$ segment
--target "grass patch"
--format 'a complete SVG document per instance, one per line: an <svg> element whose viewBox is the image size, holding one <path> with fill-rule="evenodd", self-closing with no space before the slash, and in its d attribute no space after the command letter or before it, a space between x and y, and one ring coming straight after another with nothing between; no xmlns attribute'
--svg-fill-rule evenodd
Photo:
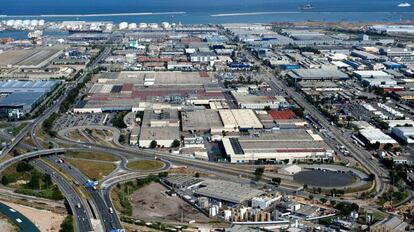
<svg viewBox="0 0 414 232"><path fill-rule="evenodd" d="M77 158L95 160L104 161L108 161L112 162L119 161L119 158L113 155L105 153L101 153L83 152L75 152L69 151L71 152L66 152L65 155L66 157Z"/></svg>
<svg viewBox="0 0 414 232"><path fill-rule="evenodd" d="M6 128L11 126L10 123L9 123L5 121L0 121L0 128Z"/></svg>
<svg viewBox="0 0 414 232"><path fill-rule="evenodd" d="M67 160L70 164L74 166L78 169L89 178L93 180L98 180L103 178L108 175L113 171L116 169L116 165L111 163L107 163L92 161L79 160L73 159Z"/></svg>
<svg viewBox="0 0 414 232"><path fill-rule="evenodd" d="M22 123L20 124L16 127L13 127L10 131L12 136L15 136L13 137L17 136L17 134L28 124L26 123Z"/></svg>
<svg viewBox="0 0 414 232"><path fill-rule="evenodd" d="M6 186L14 188L16 193L34 196L44 198L56 200L60 200L64 198L58 187L53 183L50 175L41 172L37 170L30 164L24 161L21 161L9 167L4 170L1 176L1 183Z"/></svg>
<svg viewBox="0 0 414 232"><path fill-rule="evenodd" d="M128 216L132 215L132 208L133 208L128 198L130 194L131 194L142 187L143 187L153 182L158 182L160 178L159 176L154 175L150 175L144 178L139 178L134 181L129 181L125 183L121 184L118 184L112 191L112 199L114 203L115 208L123 214L128 215Z"/></svg>
<svg viewBox="0 0 414 232"><path fill-rule="evenodd" d="M134 161L128 162L127 167L134 170L144 171L155 170L161 169L164 165L162 162L154 160L136 160L138 161Z"/></svg>

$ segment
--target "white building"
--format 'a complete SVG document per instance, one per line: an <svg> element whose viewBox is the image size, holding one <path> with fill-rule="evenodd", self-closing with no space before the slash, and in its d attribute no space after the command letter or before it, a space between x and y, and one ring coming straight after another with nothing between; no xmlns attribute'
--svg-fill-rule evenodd
<svg viewBox="0 0 414 232"><path fill-rule="evenodd" d="M392 130L392 134L393 134L403 141L408 144L410 144L414 143L414 127L394 127Z"/></svg>

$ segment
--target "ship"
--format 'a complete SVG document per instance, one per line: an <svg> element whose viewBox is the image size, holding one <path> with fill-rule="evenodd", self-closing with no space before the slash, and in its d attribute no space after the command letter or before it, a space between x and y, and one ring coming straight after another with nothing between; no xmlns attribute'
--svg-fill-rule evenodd
<svg viewBox="0 0 414 232"><path fill-rule="evenodd" d="M410 7L411 5L411 4L407 2L403 2L403 3L398 4L398 7Z"/></svg>
<svg viewBox="0 0 414 232"><path fill-rule="evenodd" d="M304 5L299 9L304 10L309 10L314 9L314 6L313 5L309 3L309 4Z"/></svg>

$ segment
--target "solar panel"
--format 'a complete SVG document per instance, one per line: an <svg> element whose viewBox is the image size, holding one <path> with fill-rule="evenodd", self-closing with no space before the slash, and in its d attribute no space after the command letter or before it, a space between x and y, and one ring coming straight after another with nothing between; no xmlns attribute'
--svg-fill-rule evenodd
<svg viewBox="0 0 414 232"><path fill-rule="evenodd" d="M237 154L244 154L244 152L237 138L230 138L229 140L233 149L236 155Z"/></svg>

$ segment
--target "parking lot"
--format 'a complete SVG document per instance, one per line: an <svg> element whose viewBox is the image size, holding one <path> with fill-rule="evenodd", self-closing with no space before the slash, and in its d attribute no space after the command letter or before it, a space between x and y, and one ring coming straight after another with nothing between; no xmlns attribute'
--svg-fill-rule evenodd
<svg viewBox="0 0 414 232"><path fill-rule="evenodd" d="M59 131L65 128L78 126L89 125L106 125L106 124L111 118L111 114L74 114L68 113L67 114L63 114L60 118L56 120L54 127L54 131Z"/></svg>

